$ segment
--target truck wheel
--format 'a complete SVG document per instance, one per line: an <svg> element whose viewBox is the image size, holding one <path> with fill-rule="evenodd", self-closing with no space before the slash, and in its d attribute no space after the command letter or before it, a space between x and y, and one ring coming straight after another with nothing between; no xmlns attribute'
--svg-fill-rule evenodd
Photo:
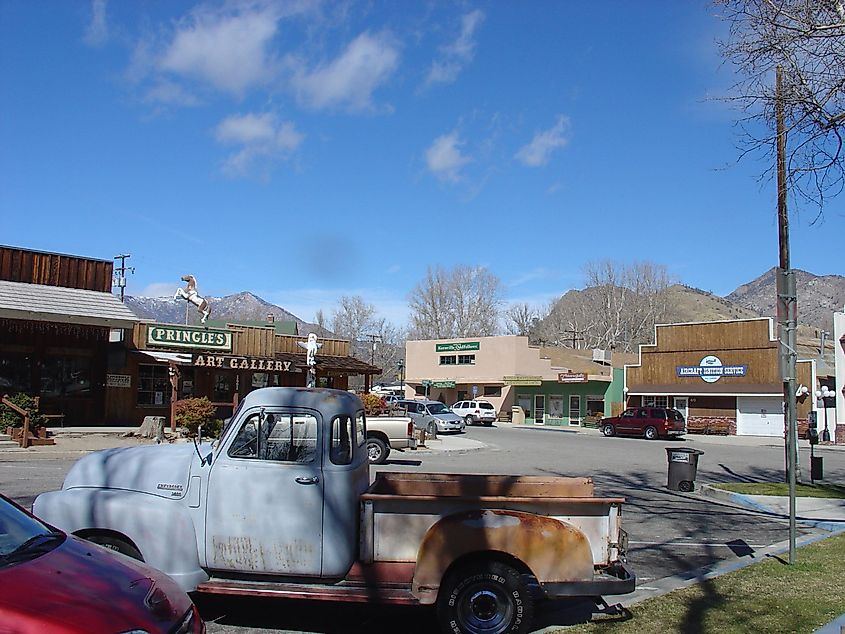
<svg viewBox="0 0 845 634"><path fill-rule="evenodd" d="M611 424L606 424L602 426L602 431L603 435L607 437L611 437L615 435L615 429L613 425Z"/></svg>
<svg viewBox="0 0 845 634"><path fill-rule="evenodd" d="M438 620L442 631L458 634L524 634L529 632L533 615L533 601L529 591L520 574L514 568L499 562L491 561L471 564L460 568L449 574L440 588L437 604Z"/></svg>
<svg viewBox="0 0 845 634"><path fill-rule="evenodd" d="M653 440L658 438L658 433L657 429L653 426L647 426L644 431L644 437L649 440Z"/></svg>
<svg viewBox="0 0 845 634"><path fill-rule="evenodd" d="M106 535L93 534L86 537L86 540L110 550L115 551L139 561L144 561L140 551L132 544L120 538Z"/></svg>
<svg viewBox="0 0 845 634"><path fill-rule="evenodd" d="M385 443L380 439L376 437L369 437L366 444L366 448L368 459L371 464L382 464L386 461L389 454L389 449Z"/></svg>
<svg viewBox="0 0 845 634"><path fill-rule="evenodd" d="M472 425L474 421L471 415L467 415L465 418L465 423L467 427Z"/></svg>

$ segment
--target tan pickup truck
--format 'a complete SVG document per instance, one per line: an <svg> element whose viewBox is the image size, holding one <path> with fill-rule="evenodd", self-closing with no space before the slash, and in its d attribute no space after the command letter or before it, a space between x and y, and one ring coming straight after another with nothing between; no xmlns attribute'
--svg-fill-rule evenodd
<svg viewBox="0 0 845 634"><path fill-rule="evenodd" d="M530 631L535 599L623 594L634 590L635 579L625 563L626 536L621 527L623 498L595 496L590 478L422 473L380 473L371 484L367 445L367 422L359 397L341 390L286 388L262 388L248 394L218 443L146 446L106 450L83 457L71 468L61 490L43 494L35 500L34 513L59 528L142 560L170 575L185 591L257 597L435 606L441 631L456 634L523 634Z"/></svg>

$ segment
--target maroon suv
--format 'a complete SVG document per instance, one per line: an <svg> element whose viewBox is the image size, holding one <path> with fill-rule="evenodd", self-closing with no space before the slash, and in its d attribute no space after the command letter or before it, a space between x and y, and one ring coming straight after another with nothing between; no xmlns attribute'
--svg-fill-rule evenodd
<svg viewBox="0 0 845 634"><path fill-rule="evenodd" d="M623 435L640 436L650 440L660 437L677 437L686 433L686 425L683 415L677 410L671 408L649 407L633 407L626 409L619 417L611 417L603 420L601 429L605 436Z"/></svg>

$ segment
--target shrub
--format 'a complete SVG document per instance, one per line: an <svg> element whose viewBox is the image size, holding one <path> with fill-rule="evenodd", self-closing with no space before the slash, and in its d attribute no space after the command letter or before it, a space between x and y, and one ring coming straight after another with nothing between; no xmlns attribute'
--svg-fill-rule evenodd
<svg viewBox="0 0 845 634"><path fill-rule="evenodd" d="M384 399L375 394L367 393L360 396L364 406L366 415L369 416L377 416L383 414L387 407Z"/></svg>
<svg viewBox="0 0 845 634"><path fill-rule="evenodd" d="M204 435L208 435L209 424L215 419L216 409L207 397L182 399L175 403L175 414L176 424L187 429L190 435L196 435L198 430L199 425L203 425Z"/></svg>
<svg viewBox="0 0 845 634"><path fill-rule="evenodd" d="M19 393L6 398L12 403L28 412L30 417L30 428L44 425L46 421L39 413L36 407L36 398L23 393ZM22 427L24 421L23 417L4 404L0 404L0 428L11 427Z"/></svg>

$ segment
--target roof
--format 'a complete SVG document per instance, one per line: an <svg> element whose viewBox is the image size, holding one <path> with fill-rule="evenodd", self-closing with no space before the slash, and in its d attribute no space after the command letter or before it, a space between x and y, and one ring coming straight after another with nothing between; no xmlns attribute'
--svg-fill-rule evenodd
<svg viewBox="0 0 845 634"><path fill-rule="evenodd" d="M110 293L88 290L0 280L0 318L120 328L130 328L139 321L138 317L116 297Z"/></svg>
<svg viewBox="0 0 845 634"><path fill-rule="evenodd" d="M607 365L593 360L593 351L551 346L539 348L540 357L549 359L553 369L564 369L574 372L586 373L592 375L599 375L604 374L612 376L612 368L621 368L627 363L637 362L638 356L633 353L612 352L611 365Z"/></svg>

